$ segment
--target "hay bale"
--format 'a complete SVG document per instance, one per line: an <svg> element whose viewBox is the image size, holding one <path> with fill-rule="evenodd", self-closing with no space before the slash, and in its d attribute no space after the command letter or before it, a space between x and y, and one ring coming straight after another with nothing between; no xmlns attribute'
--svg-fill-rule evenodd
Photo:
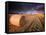
<svg viewBox="0 0 46 35"><path fill-rule="evenodd" d="M9 22L9 32L17 32L17 30L26 24L25 20L25 16L21 15L17 15L15 14L11 15L10 13Z"/></svg>
<svg viewBox="0 0 46 35"><path fill-rule="evenodd" d="M21 15L12 15L9 20L11 24L18 26L22 25L20 26L24 25L24 23L25 19L24 21L25 17Z"/></svg>

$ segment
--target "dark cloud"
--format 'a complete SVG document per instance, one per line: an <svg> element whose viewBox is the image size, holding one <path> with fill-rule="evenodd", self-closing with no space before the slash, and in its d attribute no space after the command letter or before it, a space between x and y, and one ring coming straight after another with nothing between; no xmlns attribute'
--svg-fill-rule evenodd
<svg viewBox="0 0 46 35"><path fill-rule="evenodd" d="M43 11L44 13L44 3L24 3L18 2L20 3L14 2L8 2L7 6L8 8L8 13L18 13L16 14L21 13L25 13L23 12L27 13L25 12L30 13L36 10L39 11Z"/></svg>

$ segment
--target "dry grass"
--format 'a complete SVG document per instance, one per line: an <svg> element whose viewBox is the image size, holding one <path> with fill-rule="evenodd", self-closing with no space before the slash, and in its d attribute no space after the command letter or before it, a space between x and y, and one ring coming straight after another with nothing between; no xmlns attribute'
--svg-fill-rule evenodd
<svg viewBox="0 0 46 35"><path fill-rule="evenodd" d="M40 31L44 31L44 23L45 25L44 20L45 16L42 14L37 14L33 15L29 14L18 14L20 16L21 15L26 16L23 18L21 18L20 22L21 20L20 24L19 22L20 26L12 25L14 24L9 23L9 32L29 32L27 31L33 32L34 30L34 32L38 31L42 32ZM17 14L13 14L13 15L17 15ZM11 14L9 14L10 15L11 17ZM15 22L15 24L16 24L16 23Z"/></svg>

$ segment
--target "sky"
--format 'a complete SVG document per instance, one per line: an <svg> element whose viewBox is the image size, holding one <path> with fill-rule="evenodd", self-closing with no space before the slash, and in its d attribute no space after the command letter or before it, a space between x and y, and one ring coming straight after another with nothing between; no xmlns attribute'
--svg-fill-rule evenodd
<svg viewBox="0 0 46 35"><path fill-rule="evenodd" d="M13 13L18 14L36 14L40 13L44 14L45 13L44 8L44 3L25 3L21 2L23 3L19 2L7 2L6 6L7 4L7 7L8 13L12 13L15 14Z"/></svg>

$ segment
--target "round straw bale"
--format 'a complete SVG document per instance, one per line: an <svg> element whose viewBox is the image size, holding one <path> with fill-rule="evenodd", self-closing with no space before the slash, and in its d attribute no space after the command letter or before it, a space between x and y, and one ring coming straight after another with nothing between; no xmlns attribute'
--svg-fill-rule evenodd
<svg viewBox="0 0 46 35"><path fill-rule="evenodd" d="M9 20L11 24L18 26L22 25L21 26L23 25L25 20L24 21L25 17L22 15L12 15Z"/></svg>

